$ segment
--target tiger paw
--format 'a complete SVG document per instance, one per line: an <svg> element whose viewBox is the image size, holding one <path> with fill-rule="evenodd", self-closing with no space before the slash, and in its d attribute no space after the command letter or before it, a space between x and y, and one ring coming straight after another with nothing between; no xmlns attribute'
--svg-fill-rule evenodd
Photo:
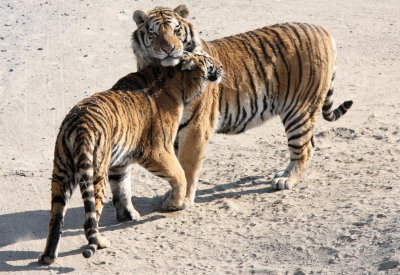
<svg viewBox="0 0 400 275"><path fill-rule="evenodd" d="M187 209L193 205L194 203L194 198L186 197L185 198L183 204L181 208L182 209Z"/></svg>
<svg viewBox="0 0 400 275"><path fill-rule="evenodd" d="M297 183L297 178L292 175L287 171L286 170L282 170L282 171L277 172L271 182L271 188L274 190L279 190L292 189Z"/></svg>
<svg viewBox="0 0 400 275"><path fill-rule="evenodd" d="M55 257L51 257L47 255L44 254L46 253L42 253L39 255L38 262L41 264L49 265L51 264L55 261Z"/></svg>
<svg viewBox="0 0 400 275"><path fill-rule="evenodd" d="M172 190L170 190L166 192L163 198L162 209L168 211L174 211L183 209L183 202L179 203L175 203L172 198Z"/></svg>
<svg viewBox="0 0 400 275"><path fill-rule="evenodd" d="M98 249L101 249L106 248L110 246L110 242L105 238L104 237L100 237L99 239L98 237Z"/></svg>
<svg viewBox="0 0 400 275"><path fill-rule="evenodd" d="M129 221L138 220L140 219L140 215L133 207L125 208L117 210L117 220L121 222L124 221Z"/></svg>

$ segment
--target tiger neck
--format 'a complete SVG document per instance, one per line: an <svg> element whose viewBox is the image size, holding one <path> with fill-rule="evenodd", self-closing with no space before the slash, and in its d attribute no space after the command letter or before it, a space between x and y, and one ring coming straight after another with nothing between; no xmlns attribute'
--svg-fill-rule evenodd
<svg viewBox="0 0 400 275"><path fill-rule="evenodd" d="M200 95L206 84L203 79L198 73L197 71L182 71L177 67L147 66L140 71L154 78L149 82L151 83L148 87L148 91L161 102L164 102L171 99L179 106L182 107L187 104L195 98Z"/></svg>

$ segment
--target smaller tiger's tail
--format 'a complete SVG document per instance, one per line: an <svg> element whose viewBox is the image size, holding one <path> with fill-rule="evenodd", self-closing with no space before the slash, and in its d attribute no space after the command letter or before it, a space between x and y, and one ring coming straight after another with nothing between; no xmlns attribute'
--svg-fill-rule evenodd
<svg viewBox="0 0 400 275"><path fill-rule="evenodd" d="M88 244L82 253L85 258L89 258L96 252L99 243L98 236L98 221L96 216L95 203L95 196L93 176L94 176L93 155L93 143L90 136L84 134L84 131L83 134L78 134L75 140L73 151L74 162L76 174L75 175L77 182L79 185L84 205L85 215L85 220L84 227L85 235L88 241Z"/></svg>
<svg viewBox="0 0 400 275"><path fill-rule="evenodd" d="M333 109L333 99L334 87L333 83L334 83L335 74L334 72L332 79L330 87L324 102L322 109L323 118L328 121L332 122L337 120L342 116L352 107L353 101L347 101L343 102L340 106L335 109Z"/></svg>

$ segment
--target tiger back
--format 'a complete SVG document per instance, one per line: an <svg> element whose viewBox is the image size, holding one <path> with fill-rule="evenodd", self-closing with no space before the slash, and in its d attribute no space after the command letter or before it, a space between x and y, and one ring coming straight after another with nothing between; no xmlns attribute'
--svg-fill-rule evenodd
<svg viewBox="0 0 400 275"><path fill-rule="evenodd" d="M39 263L50 264L56 259L67 204L76 186L80 187L85 213L84 232L89 244L82 253L86 258L91 257L96 250L107 246L107 242L99 235L98 225L103 207L104 194L106 181L110 183L118 220L131 220L139 218L139 213L135 210L131 201L130 170L132 164L138 163L153 174L169 182L173 190L164 198L163 209L172 210L181 208L186 192L186 182L184 173L174 153L173 145L184 106L201 94L207 81L220 81L223 72L219 62L203 53L191 53L180 56L181 64L175 67L166 68L162 67L145 69L128 75L118 81L110 90L96 94L80 102L71 110L62 123L55 145L54 164L51 185L51 208L48 237L45 250L39 257Z"/></svg>
<svg viewBox="0 0 400 275"><path fill-rule="evenodd" d="M200 97L186 106L178 132L178 155L187 180L186 206L193 204L202 161L212 132L227 134L238 134L262 124L272 117L279 116L285 128L290 156L290 161L286 168L277 173L271 181L271 189L289 189L296 185L302 177L312 153L314 141L313 135L317 119L321 113L326 121L335 121L347 112L352 105L352 101L346 101L334 110L333 105L334 82L336 73L336 42L328 30L320 26L302 23L285 23L265 27L244 33L209 41L201 40L202 49L221 61L224 67L224 77L220 86L208 86ZM136 54L138 67L153 66L161 63L154 55L145 59ZM134 44L134 53L141 46ZM163 33L157 33L158 38ZM160 22L167 23L160 18Z"/></svg>

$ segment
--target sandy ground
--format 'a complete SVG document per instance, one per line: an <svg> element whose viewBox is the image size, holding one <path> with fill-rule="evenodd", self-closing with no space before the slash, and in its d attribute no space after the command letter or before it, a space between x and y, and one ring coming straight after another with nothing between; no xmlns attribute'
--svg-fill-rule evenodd
<svg viewBox="0 0 400 275"><path fill-rule="evenodd" d="M50 204L50 179L55 138L61 121L72 106L85 96L107 89L121 77L135 70L136 64L130 45L130 34L136 28L131 15L137 9L147 10L160 5L174 7L183 2L138 0L132 1L52 1L2 0L0 8L0 179L0 272L11 273L181 274L316 274L355 274L400 273L400 171L400 102L399 98L400 44L400 2L396 0L376 1L284 0L189 0L185 3L190 9L189 19L194 23L204 39L212 39L279 22L297 21L321 24L331 30L336 37L339 51L335 99L335 106L347 99L354 100L353 108L340 121L329 123L320 118L316 134L317 147L304 179L294 190L272 192L269 185L272 175L287 164L288 154L283 128L277 119L238 136L214 135L205 157L195 206L185 211L166 214L160 211L160 197L169 186L137 166L133 172L133 202L142 217L138 222L117 223L110 198L111 192L107 189L107 201L100 225L102 234L111 241L111 247L100 251L88 261L81 256L81 248L86 242L83 232L83 206L78 192L74 195L67 213L58 261L50 267L37 265L37 258L45 245Z"/></svg>

